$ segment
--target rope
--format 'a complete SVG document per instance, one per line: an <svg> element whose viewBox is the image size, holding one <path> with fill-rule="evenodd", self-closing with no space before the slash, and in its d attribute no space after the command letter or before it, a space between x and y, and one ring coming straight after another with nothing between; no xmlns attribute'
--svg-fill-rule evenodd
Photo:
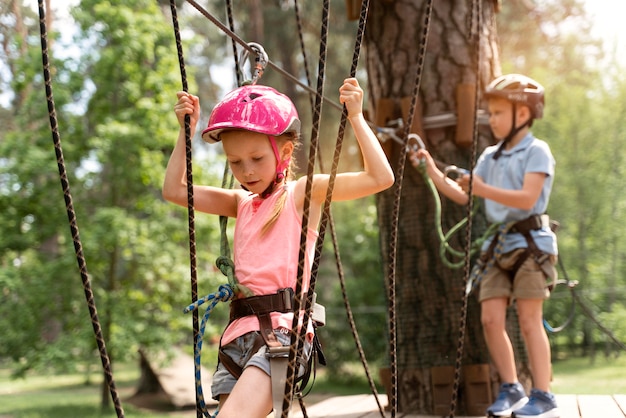
<svg viewBox="0 0 626 418"><path fill-rule="evenodd" d="M256 53L253 49L235 33L229 29L222 23L194 0L185 0L204 16L208 19L233 40L235 41L251 53ZM315 95L320 94L299 79L278 66L269 59L267 65L277 71L283 76L304 89L308 92ZM325 96L323 100L337 109L341 110L343 106Z"/></svg>
<svg viewBox="0 0 626 418"><path fill-rule="evenodd" d="M242 78L243 76L240 71L240 66L237 51L236 45L237 45L236 41L231 37L231 42L232 46L234 61L237 85L241 86L243 81ZM230 31L234 33L234 23L232 9L232 0L226 0L227 16Z"/></svg>
<svg viewBox="0 0 626 418"><path fill-rule="evenodd" d="M306 248L310 209L312 184L315 162L319 141L319 130L325 74L328 28L328 24L330 12L329 7L329 0L324 0L322 8L322 14L320 44L320 54L318 68L317 89L312 118L312 131L308 165L307 170L307 180L305 188L304 211L303 211L299 258L297 272L297 280L294 298L294 306L296 313L303 309L302 293L303 289L304 263L306 256ZM307 309L310 309L315 282L312 275L308 293L306 299L304 320L301 334L297 330L299 317L298 313L293 316L292 329L283 404L282 417L287 418L288 416L295 387L295 371L297 366L296 361L301 354L303 346L303 338L310 315Z"/></svg>
<svg viewBox="0 0 626 418"><path fill-rule="evenodd" d="M425 162L421 162L416 168L420 173L434 199L435 205L435 227L440 243L440 257L444 265L452 269L456 269L465 265L466 251L459 251L450 246L449 242L454 235L464 227L471 230L471 225L468 220L474 216L478 211L480 205L474 204L468 208L468 215L451 228L445 233L443 232L442 219L442 211L441 198L434 184L426 172L426 167ZM470 241L469 257L479 252L486 239L494 234L499 224L491 224L482 236L473 241ZM449 257L463 258L458 261L452 261Z"/></svg>
<svg viewBox="0 0 626 418"><path fill-rule="evenodd" d="M69 224L86 299L97 344L99 350L105 378L118 418L124 418L124 411L118 395L112 372L111 365L98 316L95 302L84 255L70 189L69 181L64 161L52 88L50 69L45 10L42 0L38 1L43 71L50 124L62 189L64 197Z"/></svg>
<svg viewBox="0 0 626 418"><path fill-rule="evenodd" d="M346 289L345 276L340 254L333 216L331 211L326 212L328 216L328 225L331 235L331 241L333 246L338 275L348 322L352 335L372 393L375 397L382 415L384 415L384 410L378 399L375 383L368 366L367 361L357 330ZM294 8L298 32L298 37L303 59L303 64L305 71L305 77L307 84L311 85L308 61L302 33L302 21L299 9L298 1L294 0ZM368 5L367 2L362 2L361 16L357 32L357 39L355 49L360 48L364 31ZM318 153L318 163L321 172L325 172L323 161L320 151ZM314 100L311 96L311 107L314 108ZM312 273L312 277L317 277L317 271ZM298 396L302 406L302 397ZM343 132L337 136L343 137ZM351 74L355 74L356 70L353 70ZM322 225L326 221L322 219Z"/></svg>
<svg viewBox="0 0 626 418"><path fill-rule="evenodd" d="M185 115L184 123L185 127L186 159L186 168L188 203L188 219L190 258L190 276L191 298L192 302L197 301L198 297L196 257L195 226L194 195L193 190L192 153L190 115ZM183 91L188 92L188 87L182 45L177 16L177 9L175 0L170 0L170 5L179 62ZM199 331L198 314L194 309L192 317L193 334L194 346L198 346L201 336ZM196 410L198 418L202 417L201 393L196 393ZM194 365L196 370L196 375L200 375L198 365Z"/></svg>
<svg viewBox="0 0 626 418"><path fill-rule="evenodd" d="M218 292L206 296L194 302L184 309L184 313L194 312L197 316L197 309L203 304L210 301L211 303L207 308L201 322L199 329L198 337L194 345L194 357L195 381L197 405L197 413L209 417L210 415L207 409L203 394L201 374L201 353L205 328L213 308L220 302L228 302L234 298L235 293L232 287L227 284L219 286Z"/></svg>
<svg viewBox="0 0 626 418"><path fill-rule="evenodd" d="M400 204L405 165L407 157L409 135L417 107L417 99L419 93L432 14L433 0L427 0L422 24L423 30L419 46L415 77L415 81L408 114L407 121L404 125L404 134L402 138L406 138L404 145L401 149L394 191L394 204L391 217L392 223L390 231L389 271L388 275L389 287L388 297L389 303L389 332L391 387L391 398L389 402L391 409L391 417L395 418L397 411L397 347L395 307L395 299L396 267Z"/></svg>
<svg viewBox="0 0 626 418"><path fill-rule="evenodd" d="M380 414L384 417L384 408L380 402L375 384L371 374L363 348L360 340L346 291L345 278L337 242L332 214L330 209L334 185L344 138L347 119L347 113L344 108L341 116L329 182L321 219L319 232L314 260L311 271L311 282L305 307L305 323L309 320L306 316L310 312L316 279L318 275L319 266L327 225L329 225L333 244L335 251L337 269L348 321L354 341L372 393L375 398ZM350 71L350 77L355 77L358 65L363 37L365 31L369 5L369 0L364 0L361 4L360 14L354 49L352 64Z"/></svg>
<svg viewBox="0 0 626 418"><path fill-rule="evenodd" d="M606 335L620 348L626 352L626 345L622 342L605 326L597 319L593 312L584 302L575 290L575 286L579 283L577 281L571 280L569 278L562 261L562 257L559 256L558 262L565 278L565 280L557 282L560 284L567 284L573 299L569 315L564 324L556 328L552 328L544 318L544 327L550 332L556 333L561 331L572 322L575 311L576 303L580 306L586 316Z"/></svg>

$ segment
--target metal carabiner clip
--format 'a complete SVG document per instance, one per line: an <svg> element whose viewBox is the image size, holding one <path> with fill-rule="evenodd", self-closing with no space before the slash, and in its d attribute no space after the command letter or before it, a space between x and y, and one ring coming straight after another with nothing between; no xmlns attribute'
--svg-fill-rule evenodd
<svg viewBox="0 0 626 418"><path fill-rule="evenodd" d="M444 168L444 177L449 177L449 173L453 173L457 175L451 179L456 180L457 180L463 176L465 175L469 175L470 171L466 169L458 167L454 165L450 165Z"/></svg>
<svg viewBox="0 0 626 418"><path fill-rule="evenodd" d="M269 61L268 56L263 47L259 43L251 42L247 44L252 51L256 54L254 66L251 62L251 81L244 84L250 84L254 85L261 78L266 67ZM248 61L250 52L248 49L244 49L241 53L240 58L240 66L242 67L247 59ZM240 67L240 72L243 73L243 72Z"/></svg>
<svg viewBox="0 0 626 418"><path fill-rule="evenodd" d="M408 136L407 143L409 147L410 150L416 152L420 149L426 150L425 144L419 135L415 133L410 133ZM412 141L413 139L413 143L412 145Z"/></svg>

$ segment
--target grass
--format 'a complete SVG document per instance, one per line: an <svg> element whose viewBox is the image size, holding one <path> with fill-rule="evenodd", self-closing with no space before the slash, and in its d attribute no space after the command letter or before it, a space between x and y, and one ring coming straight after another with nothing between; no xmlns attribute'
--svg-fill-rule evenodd
<svg viewBox="0 0 626 418"><path fill-rule="evenodd" d="M85 384L86 375L77 374L56 376L32 375L25 379L15 380L10 379L8 370L0 369L0 418L87 418L114 417L117 413L112 409L104 412L100 411L100 379L91 377L92 384ZM553 366L554 371L553 392L560 394L626 394L626 376L623 372L626 368L626 356L608 359L599 356L593 363L587 358L576 358L556 361ZM168 417L191 418L197 416L194 410L147 411L137 408L124 401L133 394L138 377L137 366L133 365L116 365L115 376L116 386L124 407L125 417L158 418ZM320 372L307 404L314 403L317 394L347 395L357 393L369 393L365 378L343 382L330 381Z"/></svg>
<svg viewBox="0 0 626 418"><path fill-rule="evenodd" d="M555 393L566 394L626 394L626 356L622 356L615 358L607 358L599 356L593 362L588 358L574 358L566 360L560 360L553 363L553 378L552 388Z"/></svg>

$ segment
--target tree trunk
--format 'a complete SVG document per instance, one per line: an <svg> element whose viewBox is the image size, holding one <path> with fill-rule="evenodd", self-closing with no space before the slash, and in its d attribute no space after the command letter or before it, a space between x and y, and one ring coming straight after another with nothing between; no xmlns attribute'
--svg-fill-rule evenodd
<svg viewBox="0 0 626 418"><path fill-rule="evenodd" d="M398 226L396 265L396 292L398 405L399 411L423 414L445 414L450 408L464 294L464 268L452 269L444 264L439 254L440 242L435 229L435 200L420 173L407 162L403 181ZM475 88L484 89L485 85L500 73L495 25L496 1L484 1L481 6L480 39L480 65L477 73L475 36L471 33L476 27L471 1L454 0L442 2L434 2L420 86L419 101L412 129L423 138L426 146L436 160L471 169ZM380 127L400 117L406 120L414 86L427 2L423 0L371 1L365 40L368 76L375 123ZM483 413L497 392L497 375L490 363L482 334L479 306L474 293L469 297L457 412ZM395 197L393 188L380 195L378 206L381 222L381 244L385 263L389 262L392 216ZM467 215L467 209L443 198L441 221L445 232ZM513 341L518 351L518 365L522 382L528 381L528 369L523 355L515 318L511 314ZM385 151L396 170L402 149L400 143L390 140L384 143ZM482 123L479 127L478 153L492 141L488 126ZM465 232L463 228L449 243L460 252L465 249ZM485 219L479 215L473 220L473 237L479 236L485 229ZM483 383L472 388L464 384L477 377Z"/></svg>

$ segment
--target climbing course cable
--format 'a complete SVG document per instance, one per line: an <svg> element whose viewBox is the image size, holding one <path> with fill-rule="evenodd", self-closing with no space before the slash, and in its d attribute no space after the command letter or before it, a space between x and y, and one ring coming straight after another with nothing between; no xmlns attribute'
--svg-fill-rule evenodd
<svg viewBox="0 0 626 418"><path fill-rule="evenodd" d="M315 97L315 104L312 117L312 130L308 164L307 169L307 179L305 187L304 209L302 219L302 225L297 273L297 281L295 289L294 302L295 312L299 312L304 308L309 309L311 305L312 293L315 284L312 275L309 286L309 292L304 303L302 299L304 270L305 266L307 231L309 223L309 218L313 175L315 170L315 163L319 142L319 131L325 75L328 31L328 24L330 12L329 0L324 0L322 7L321 34L320 39L320 50L318 66L317 93ZM287 372L281 417L288 418L295 386L296 359L301 355L303 346L303 335L306 329L306 325L302 327L302 333L297 331L300 316L294 313L289 354L287 366ZM306 309L303 324L308 324L309 314ZM329 180L329 190L331 185Z"/></svg>
<svg viewBox="0 0 626 418"><path fill-rule="evenodd" d="M462 362L463 358L469 296L468 292L462 293L462 306L459 321L457 348L457 352L455 362L453 387L451 397L449 417L453 418L455 413L458 399L458 391L460 386ZM472 225L472 214L474 209L473 188L473 170L470 170L469 195L466 220L467 220L465 243L464 282L463 290L465 289L470 279L471 269L472 235L471 237ZM472 0L472 18L470 22L470 36L474 38L475 44L475 72L478 86L478 80L480 80L481 49L482 3L480 0ZM474 167L477 153L478 139L478 116L477 112L478 106L476 105L474 109L473 137L471 154L470 167ZM477 104L479 100L479 89L476 87L475 92L474 103Z"/></svg>
<svg viewBox="0 0 626 418"><path fill-rule="evenodd" d="M391 385L391 398L389 402L392 418L396 418L397 410L397 351L396 344L397 340L396 333L395 301L396 297L395 292L398 230L401 196L405 165L407 157L409 135L417 107L417 100L420 88L425 56L432 14L433 0L427 0L422 23L422 34L419 46L415 76L415 80L407 121L404 125L404 134L402 138L406 138L404 145L401 149L396 177L396 181L394 189L394 204L391 218L390 239L388 283L389 325L390 363Z"/></svg>
<svg viewBox="0 0 626 418"><path fill-rule="evenodd" d="M349 326L362 364L372 393L377 401L381 415L384 415L384 409L380 403L375 383L368 366L367 361L358 333L352 312L347 292L343 267L332 213L330 209L324 212L329 217L327 221L335 256L337 272ZM361 2L361 10L356 40L353 68L350 73L353 77L356 73L356 65L358 64L359 50L361 45L367 17L367 11L369 7L369 1ZM302 21L299 10L298 1L294 0L294 13L295 11L299 43L301 48L306 81L309 86L311 82L307 55L302 32ZM321 172L325 172L323 159L318 149L318 164ZM342 139L345 127L345 119L338 135ZM317 276L317 265L312 272L313 281ZM314 109L314 100L311 96L311 108ZM326 221L322 219L320 224L325 225ZM302 396L299 396L299 401L303 403Z"/></svg>
<svg viewBox="0 0 626 418"><path fill-rule="evenodd" d="M229 29L221 22L195 1L193 0L185 0L221 30L244 48L254 53L253 49L235 33ZM317 94L317 92L298 78L284 70L284 69L274 63L270 60L268 62L268 66L278 72L283 76L312 94ZM323 100L337 109L341 110L342 106L338 103L328 98L324 97Z"/></svg>
<svg viewBox="0 0 626 418"><path fill-rule="evenodd" d="M373 378L372 378L351 311L345 285L345 279L333 223L331 209L332 192L340 158L347 119L347 114L344 107L340 121L328 188L321 219L314 261L312 265L311 282L307 297L307 303L304 310L306 316L310 313L315 284L319 268L319 262L324 242L327 225L330 229L335 252L337 268L342 294L350 328L372 393L377 403L380 414L384 417L384 409L380 402ZM358 65L363 38L366 26L369 4L369 0L363 0L361 6L359 20L351 68L349 77L355 77ZM307 319L305 315L305 324Z"/></svg>
<svg viewBox="0 0 626 418"><path fill-rule="evenodd" d="M192 304L198 300L197 272L196 257L195 220L193 186L192 147L191 138L190 115L185 115L184 121L186 152L186 170L188 201L188 228L189 232L190 276L191 298ZM183 91L188 92L188 87L182 44L177 16L177 9L175 0L170 0L170 6L178 55ZM198 310L194 310L192 314L193 338L194 346L200 345L199 322ZM196 410L198 418L202 417L203 406L204 402L201 390L196 392ZM200 375L200 365L194 362L196 371L196 386L197 388Z"/></svg>
<svg viewBox="0 0 626 418"><path fill-rule="evenodd" d="M76 215L73 204L61 143L51 82L45 10L43 0L38 0L41 41L43 71L50 124L64 198L71 232L84 291L97 344L99 350L105 378L118 418L124 418L124 411L115 385L111 365L98 316L96 306L81 242Z"/></svg>

